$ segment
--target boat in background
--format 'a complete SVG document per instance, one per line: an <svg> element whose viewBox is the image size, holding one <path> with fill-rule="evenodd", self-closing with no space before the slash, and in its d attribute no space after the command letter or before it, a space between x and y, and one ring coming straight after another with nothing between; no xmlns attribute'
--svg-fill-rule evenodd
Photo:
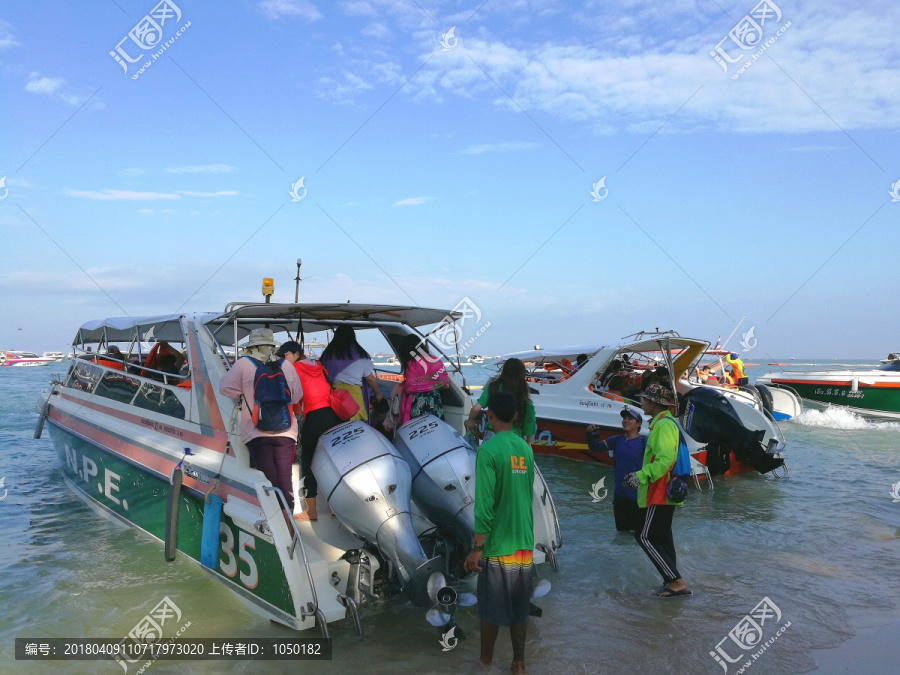
<svg viewBox="0 0 900 675"><path fill-rule="evenodd" d="M724 373L725 369L724 357L732 352L720 349L705 351L704 356L717 358L717 362L712 364L705 364L701 361L689 374L687 380L695 384L710 387L718 391L728 399L749 405L770 414L775 421L786 421L798 416L802 413L802 404L801 397L789 388L774 384L757 382L753 384L734 386L722 384L717 380L709 379L704 383L700 383L696 370L706 365L714 366L718 372Z"/></svg>
<svg viewBox="0 0 900 675"><path fill-rule="evenodd" d="M507 354L501 360L517 358L528 364L528 380L537 419L537 433L532 443L535 454L553 454L579 460L590 459L612 465L612 459L604 453L590 453L586 441L586 426L597 425L601 439L621 433L621 412L625 407L640 408L638 396L642 373L660 365L677 374L689 370L709 347L707 341L682 337L673 331L637 333L619 344L607 346L595 345L532 350ZM695 473L734 475L755 470L761 473L773 472L783 465L784 436L771 416L751 405L734 404L717 390L680 379L675 386L678 420L693 458ZM608 381L615 376L622 377L626 390L620 395L608 392ZM573 366L580 354L588 357L580 367ZM642 433L649 433L648 424L643 424Z"/></svg>
<svg viewBox="0 0 900 675"><path fill-rule="evenodd" d="M45 356L38 356L35 352L8 350L6 351L0 351L0 367L32 367L47 366L57 362L57 359Z"/></svg>
<svg viewBox="0 0 900 675"><path fill-rule="evenodd" d="M770 373L758 378L757 382L773 388L785 388L793 391L808 403L821 407L832 405L846 408L864 415L900 419L900 353L891 353L877 368L806 371L786 371L778 374Z"/></svg>
<svg viewBox="0 0 900 675"><path fill-rule="evenodd" d="M50 358L57 362L61 362L65 357L64 352L54 351L45 351L42 356L45 358Z"/></svg>

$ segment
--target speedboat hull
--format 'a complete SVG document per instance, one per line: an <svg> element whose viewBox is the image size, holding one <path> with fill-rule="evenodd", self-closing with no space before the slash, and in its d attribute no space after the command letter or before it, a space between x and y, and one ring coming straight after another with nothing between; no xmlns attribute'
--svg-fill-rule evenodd
<svg viewBox="0 0 900 675"><path fill-rule="evenodd" d="M806 401L814 405L823 406L839 406L869 416L885 417L895 419L900 418L900 374L896 373L891 374L876 370L859 372L849 371L830 371L803 373L798 372L767 375L759 379L760 383L790 388Z"/></svg>

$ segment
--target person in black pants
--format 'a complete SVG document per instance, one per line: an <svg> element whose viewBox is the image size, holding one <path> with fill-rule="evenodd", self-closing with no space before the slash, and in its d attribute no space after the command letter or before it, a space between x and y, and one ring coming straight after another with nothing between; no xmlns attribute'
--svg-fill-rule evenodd
<svg viewBox="0 0 900 675"><path fill-rule="evenodd" d="M635 531L641 518L637 501L637 490L623 485L625 475L641 470L647 439L639 435L643 419L640 411L626 406L620 413L624 434L612 436L603 440L597 440L598 427L592 425L587 428L587 441L590 452L607 452L614 457L614 486L613 507L616 529L620 532L631 532Z"/></svg>
<svg viewBox="0 0 900 675"><path fill-rule="evenodd" d="M642 394L642 406L644 412L652 417L643 466L640 470L627 475L623 482L630 487L637 488L639 511L642 517L639 527L635 532L635 538L663 579L664 586L656 590L654 594L665 598L687 596L692 594L676 567L676 554L672 532L672 520L677 503L667 498L666 489L676 460L679 444L679 427L672 414L675 403L673 392L662 384L652 384Z"/></svg>
<svg viewBox="0 0 900 675"><path fill-rule="evenodd" d="M303 416L303 422L300 432L300 473L306 493L306 511L295 515L295 519L305 521L317 521L316 499L317 495L317 481L311 469L312 459L319 440L322 434L343 422L329 405L331 385L327 382L325 368L317 361L303 358L302 346L294 341L288 341L281 345L277 354L293 365L303 387L303 396L298 406Z"/></svg>

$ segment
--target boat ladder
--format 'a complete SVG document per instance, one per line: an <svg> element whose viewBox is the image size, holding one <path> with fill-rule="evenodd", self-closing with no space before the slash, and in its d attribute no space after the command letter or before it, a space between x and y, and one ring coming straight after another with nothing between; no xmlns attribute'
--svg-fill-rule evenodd
<svg viewBox="0 0 900 675"><path fill-rule="evenodd" d="M691 464L691 474L694 480L695 486L698 491L701 491L699 476L705 474L709 487L710 491L714 490L714 486L712 477L707 466L704 465L692 456L690 457Z"/></svg>
<svg viewBox="0 0 900 675"><path fill-rule="evenodd" d="M287 548L288 558L293 560L298 544L302 557L304 566L306 570L312 597L312 602L308 602L305 607L300 606L301 618L315 616L325 639L330 637L326 619L324 613L319 607L316 589L312 573L300 532L294 519L290 518L293 534L291 543ZM283 510L290 513L290 509L283 493L279 488L272 486L263 486L263 490L268 494L275 492Z"/></svg>

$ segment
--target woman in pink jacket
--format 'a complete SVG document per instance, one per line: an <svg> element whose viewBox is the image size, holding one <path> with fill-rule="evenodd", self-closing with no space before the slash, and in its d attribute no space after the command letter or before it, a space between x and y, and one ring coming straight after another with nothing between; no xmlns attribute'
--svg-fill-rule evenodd
<svg viewBox="0 0 900 675"><path fill-rule="evenodd" d="M298 427L293 411L290 412L290 427L282 431L264 431L258 428L252 418L257 367L252 359L265 363L278 360L275 355L276 343L271 329L254 329L243 347L244 354L220 380L219 391L223 395L236 400L241 399L240 424L241 440L248 448L255 468L260 470L272 484L283 492L292 516L294 505L292 478L292 467L296 454ZM302 398L302 386L293 365L280 359L282 368L291 396L291 404L297 404Z"/></svg>

